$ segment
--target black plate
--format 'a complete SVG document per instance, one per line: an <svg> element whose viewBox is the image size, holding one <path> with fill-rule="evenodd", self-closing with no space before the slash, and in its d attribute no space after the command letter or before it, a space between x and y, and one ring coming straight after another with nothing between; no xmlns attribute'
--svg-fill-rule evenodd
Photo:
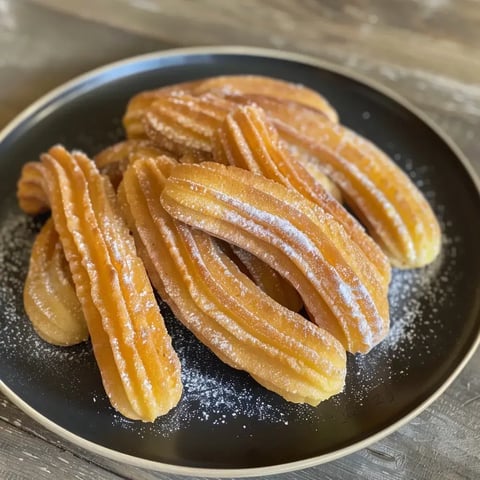
<svg viewBox="0 0 480 480"><path fill-rule="evenodd" d="M44 425L76 443L116 459L151 468L178 473L221 475L260 474L289 470L328 461L351 452L381 438L418 413L436 398L459 372L473 352L479 338L480 234L480 203L478 187L460 153L431 123L391 94L369 85L348 73L320 64L312 59L268 51L214 48L175 51L139 57L102 68L72 81L35 103L2 133L0 149L0 199L0 255L3 269L0 278L0 321L1 389L6 395ZM183 365L185 393L177 409L150 425L124 420L109 407L88 345L65 349L48 346L36 337L24 314L21 295L31 244L42 219L31 220L17 210L14 187L22 165L58 141L92 154L122 137L120 119L128 99L139 91L181 81L222 74L265 74L304 84L322 92L338 110L343 123L374 141L405 169L430 200L443 226L443 253L433 265L418 271L395 272L391 289L392 332L386 341L367 356L349 357L346 391L316 408L290 404L254 383L247 375L224 366L200 344L162 307Z"/></svg>

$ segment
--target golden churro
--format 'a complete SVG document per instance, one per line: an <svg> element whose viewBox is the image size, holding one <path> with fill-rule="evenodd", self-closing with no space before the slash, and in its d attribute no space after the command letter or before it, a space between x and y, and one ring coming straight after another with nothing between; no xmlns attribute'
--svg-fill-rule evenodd
<svg viewBox="0 0 480 480"><path fill-rule="evenodd" d="M120 201L155 286L180 320L223 361L235 368L246 370L260 383L291 401L315 404L342 390L345 376L345 351L334 337L297 314L281 306L261 291L222 251L212 237L173 220L163 209L158 199L173 164L166 158L137 160L126 172L120 191Z"/></svg>
<svg viewBox="0 0 480 480"><path fill-rule="evenodd" d="M62 246L52 220L50 218L44 225L37 236L33 245L28 272L24 289L24 305L26 313L39 336L49 343L65 346L73 345L88 340L88 330L75 289L69 268L64 256Z"/></svg>
<svg viewBox="0 0 480 480"><path fill-rule="evenodd" d="M308 172L299 161L287 155L281 147L277 133L262 110L254 105L238 108L228 115L214 139L214 159L221 163L234 165L264 176L295 190L333 216L346 230L352 249L357 248L361 250L368 261L362 263L362 268L356 270L364 283L368 284L371 291L379 290L380 295L379 302L386 302L385 294L390 280L390 267L387 259L378 246L365 232L359 223L336 201L324 189ZM348 252L346 246L343 251Z"/></svg>
<svg viewBox="0 0 480 480"><path fill-rule="evenodd" d="M113 406L125 416L150 421L170 410L178 401L182 391L179 361L174 351L143 265L136 252L133 240L118 210L112 185L100 175L93 161L81 153L70 153L60 146L55 146L41 157L53 219L69 264L78 297L81 303L105 389Z"/></svg>
<svg viewBox="0 0 480 480"><path fill-rule="evenodd" d="M217 163L205 162L199 165L178 165L172 171L161 197L162 205L175 218L251 252L279 271L299 291L306 307L313 316L316 323L330 332L351 352L367 352L385 337L389 329L388 304L376 302L378 293L369 291L359 278L358 271L365 258L354 249L349 247L349 238L344 228L328 213L296 192L268 179L236 167L227 167Z"/></svg>
<svg viewBox="0 0 480 480"><path fill-rule="evenodd" d="M17 198L20 208L26 213L30 215L35 215L46 212L50 209L47 196L43 184L43 168L40 162L32 162L34 161L25 163L22 169L20 178L17 184Z"/></svg>

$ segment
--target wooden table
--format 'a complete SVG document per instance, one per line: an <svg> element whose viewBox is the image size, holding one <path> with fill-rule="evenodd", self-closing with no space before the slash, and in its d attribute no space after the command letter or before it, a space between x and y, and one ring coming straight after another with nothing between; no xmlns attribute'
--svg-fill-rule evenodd
<svg viewBox="0 0 480 480"><path fill-rule="evenodd" d="M267 1L175 0L0 0L0 127L37 97L68 79L99 65L136 54L180 46L199 45L241 44L277 48L305 53L351 68L392 88L426 112L458 143L476 169L480 171L480 6L480 0L393 0L309 1L271 0ZM480 356L478 352L454 383L433 405L403 428L371 447L326 465L282 476L286 479L476 479L480 477ZM181 478L134 468L94 455L68 443L41 427L0 395L0 479L154 479Z"/></svg>

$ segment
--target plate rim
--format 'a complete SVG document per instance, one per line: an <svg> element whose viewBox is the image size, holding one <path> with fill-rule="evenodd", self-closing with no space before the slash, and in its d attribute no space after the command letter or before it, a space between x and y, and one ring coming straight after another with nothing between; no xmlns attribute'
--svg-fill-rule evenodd
<svg viewBox="0 0 480 480"><path fill-rule="evenodd" d="M130 57L103 65L75 77L51 90L37 99L8 122L0 132L0 143L24 121L54 100L74 90L78 93L78 87L90 85L85 83L118 68L145 62L183 56L218 55L231 55L273 58L308 65L341 75L367 86L399 104L426 124L452 151L465 169L480 197L480 178L463 152L449 136L425 113L402 96L384 85L348 68L308 55L287 51L237 45L216 46L173 48ZM475 339L462 359L439 388L415 408L398 420L372 435L362 440L332 452L302 460L260 467L238 468L210 468L175 465L159 462L123 453L95 443L67 430L37 411L21 398L0 379L0 390L10 401L43 427L73 444L95 454L136 467L167 473L186 475L200 475L206 477L246 477L278 474L308 468L339 459L376 443L409 422L439 398L458 376L473 356L480 344L480 327ZM152 67L141 71L146 71L156 68Z"/></svg>

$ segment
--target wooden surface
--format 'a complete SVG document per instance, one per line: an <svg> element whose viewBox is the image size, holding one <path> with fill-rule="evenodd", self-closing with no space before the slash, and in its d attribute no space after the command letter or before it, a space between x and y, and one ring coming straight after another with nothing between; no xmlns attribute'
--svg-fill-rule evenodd
<svg viewBox="0 0 480 480"><path fill-rule="evenodd" d="M306 53L355 70L392 88L426 112L454 139L480 173L480 0L440 0L310 1L272 0L268 1L174 0L0 0L0 126L49 89L82 72L105 63L132 55L179 46L237 44L270 47ZM456 381L432 406L403 428L369 448L325 465L281 476L284 480L343 479L480 479L480 356L478 352ZM66 442L38 425L0 395L0 479L131 479L144 480L178 478L123 465L92 454Z"/></svg>

